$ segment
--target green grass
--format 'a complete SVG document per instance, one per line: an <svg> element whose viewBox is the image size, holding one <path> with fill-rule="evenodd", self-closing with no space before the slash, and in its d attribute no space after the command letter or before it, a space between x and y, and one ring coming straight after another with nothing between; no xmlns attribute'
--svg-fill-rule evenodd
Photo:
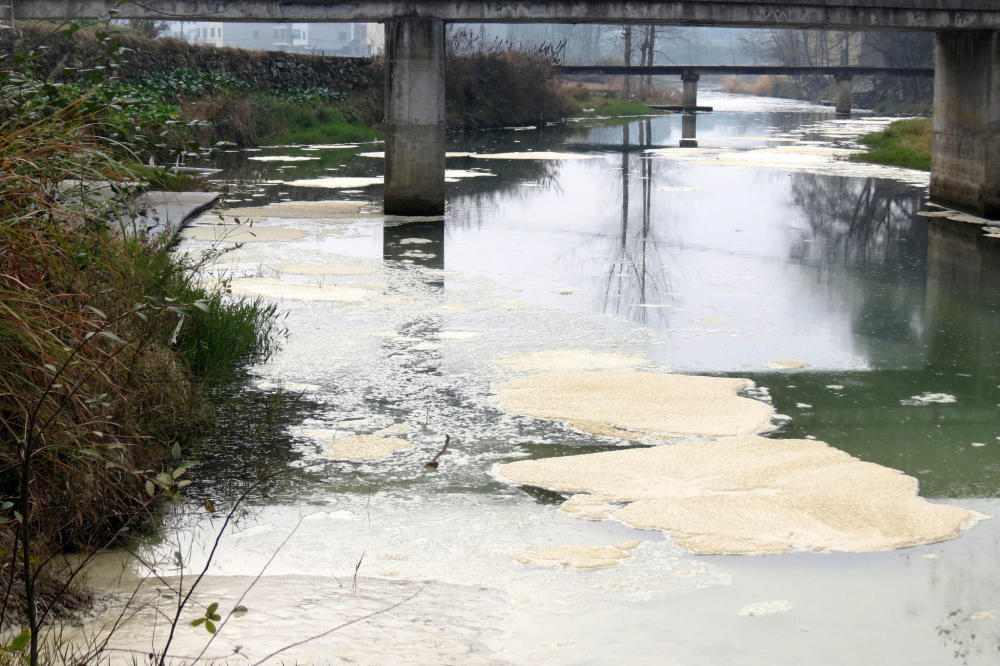
<svg viewBox="0 0 1000 666"><path fill-rule="evenodd" d="M572 98L573 114L582 117L610 117L644 115L656 115L658 111L646 105L616 98L607 98L592 96L581 99L575 96Z"/></svg>
<svg viewBox="0 0 1000 666"><path fill-rule="evenodd" d="M262 95L257 99L262 108L262 126L269 128L269 132L260 138L260 144L315 143L334 143L371 140L381 137L381 133L373 128L353 124L346 119L342 111L332 104L319 101L305 103L286 99L271 95Z"/></svg>
<svg viewBox="0 0 1000 666"><path fill-rule="evenodd" d="M867 135L860 139L860 143L869 147L870 151L850 156L850 161L890 165L927 171L931 170L931 146L933 131L931 118L917 118L893 122L883 131Z"/></svg>

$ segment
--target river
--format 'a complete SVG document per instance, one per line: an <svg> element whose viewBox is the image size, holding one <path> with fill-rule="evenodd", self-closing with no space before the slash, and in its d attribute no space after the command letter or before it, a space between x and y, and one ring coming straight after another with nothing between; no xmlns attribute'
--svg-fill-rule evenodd
<svg viewBox="0 0 1000 666"><path fill-rule="evenodd" d="M169 589L203 568L224 514L204 511L205 497L221 506L255 478L285 467L298 468L251 493L235 524L226 529L170 652L250 663L311 636L321 637L278 654L268 663L461 664L995 664L1000 643L1000 583L995 571L1000 529L987 519L953 539L883 552L793 552L761 556L695 554L661 532L610 520L585 520L556 509L569 494L506 482L496 466L513 461L620 449L637 443L499 408L496 389L531 361L554 371L582 362L629 365L752 380L748 395L775 407L767 437L817 439L868 462L899 470L919 480L922 497L995 516L1000 508L1000 354L995 242L973 224L927 215L927 174L842 161L858 136L891 120L862 114L838 120L827 107L706 91L699 100L716 111L698 116L696 138L677 115L484 132L450 138L448 209L444 220L387 219L379 214L381 145L295 146L223 153L214 163L226 183L239 183L227 207L269 207L241 237L245 244L213 260L205 279L226 279L235 293L280 299L289 336L273 359L250 369L251 385L232 397L232 414L201 452L191 499L157 536L137 546L164 579L144 585L137 598L166 610L177 600ZM618 545L616 565L586 569L525 564L532 547ZM146 570L134 560L110 553L91 576L110 613ZM377 435L357 443L398 449L382 460L328 461L328 444L358 435ZM113 646L143 650L153 644L148 607L116 630ZM215 600L223 616L243 605L203 653L207 632L187 624ZM181 251L203 252L219 229L209 213L182 240ZM318 213L316 201L361 201L357 208ZM433 470L426 467L448 435L451 442Z"/></svg>

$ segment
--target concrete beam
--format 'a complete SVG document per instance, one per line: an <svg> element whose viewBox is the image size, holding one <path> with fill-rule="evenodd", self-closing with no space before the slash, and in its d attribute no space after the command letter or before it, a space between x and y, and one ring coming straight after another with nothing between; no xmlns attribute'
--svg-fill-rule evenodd
<svg viewBox="0 0 1000 666"><path fill-rule="evenodd" d="M323 0L146 0L140 3L126 3L117 8L120 18L138 18L217 21L320 22L383 22L396 17L431 18L460 22L613 23L652 23L686 25L842 29L959 30L1000 29L1000 7L995 0L681 0L652 1L624 0L524 0L513 2L467 2L459 0L368 0L364 2ZM16 0L13 4L14 19L83 18L103 17L118 4L118 0Z"/></svg>
<svg viewBox="0 0 1000 666"><path fill-rule="evenodd" d="M932 198L992 219L1000 219L1000 31L941 32L936 39L931 190Z"/></svg>
<svg viewBox="0 0 1000 666"><path fill-rule="evenodd" d="M386 214L418 216L444 214L445 130L445 43L444 24L441 20L401 18L385 22L386 41L385 146L384 210Z"/></svg>

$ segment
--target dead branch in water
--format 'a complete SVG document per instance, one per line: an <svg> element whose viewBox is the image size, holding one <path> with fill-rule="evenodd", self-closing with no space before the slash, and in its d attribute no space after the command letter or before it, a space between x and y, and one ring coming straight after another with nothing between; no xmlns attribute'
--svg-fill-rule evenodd
<svg viewBox="0 0 1000 666"><path fill-rule="evenodd" d="M429 461L425 464L425 468L432 470L436 470L439 464L438 461L441 456L447 451L449 445L450 439L450 435L446 435L444 444L440 451Z"/></svg>

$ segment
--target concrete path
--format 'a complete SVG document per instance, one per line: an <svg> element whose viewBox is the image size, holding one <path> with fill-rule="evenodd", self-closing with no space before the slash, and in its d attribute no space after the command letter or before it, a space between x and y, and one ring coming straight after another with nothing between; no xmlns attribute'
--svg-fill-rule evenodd
<svg viewBox="0 0 1000 666"><path fill-rule="evenodd" d="M158 236L166 233L173 236L189 221L216 203L221 195L217 192L178 192L150 191L138 197L136 201L138 214L131 219L122 220L127 224L134 224L141 229L144 225L151 236Z"/></svg>

